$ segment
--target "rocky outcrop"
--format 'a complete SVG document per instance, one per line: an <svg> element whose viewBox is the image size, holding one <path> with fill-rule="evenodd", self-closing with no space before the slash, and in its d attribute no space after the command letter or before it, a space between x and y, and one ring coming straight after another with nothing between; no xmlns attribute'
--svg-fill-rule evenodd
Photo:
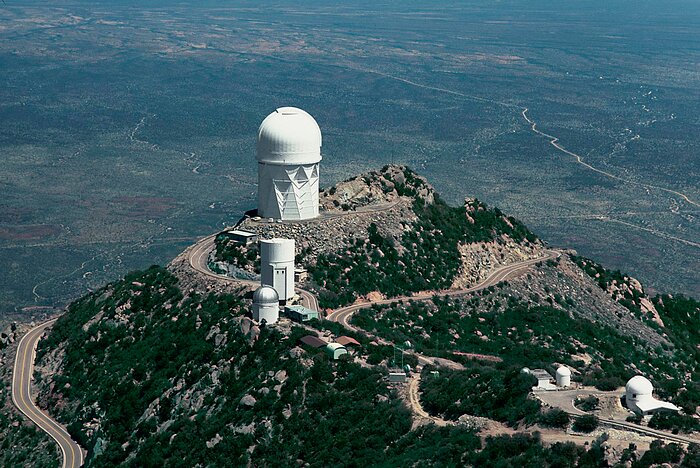
<svg viewBox="0 0 700 468"><path fill-rule="evenodd" d="M400 197L390 204L378 204L374 206L343 213L324 213L317 219L301 223L288 222L284 223L269 222L265 220L246 219L239 227L245 230L255 232L262 238L269 238L278 237L295 239L297 253L309 260L321 253L332 253L347 245L360 235L366 235L369 226L374 223L380 228L380 232L385 236L398 237L404 231L406 223L410 223L416 220L416 216L412 209L412 199L405 197Z"/></svg>
<svg viewBox="0 0 700 468"><path fill-rule="evenodd" d="M544 249L541 244L517 243L505 235L496 241L465 244L461 243L458 247L462 260L462 266L452 284L452 289L463 289L474 285L485 279L497 268L522 261L544 256Z"/></svg>
<svg viewBox="0 0 700 468"><path fill-rule="evenodd" d="M17 333L18 328L16 322L12 322L5 327L0 333L0 349L5 347L16 342L18 338L18 331Z"/></svg>
<svg viewBox="0 0 700 468"><path fill-rule="evenodd" d="M353 211L371 206L396 202L401 197L408 194L418 197L431 204L434 198L434 190L424 177L419 176L404 166L392 165L387 165L380 171L374 171L348 179L322 191L319 198L321 210L330 213L340 211Z"/></svg>
<svg viewBox="0 0 700 468"><path fill-rule="evenodd" d="M177 277L180 288L188 294L195 292L202 294L207 294L211 293L220 294L224 294L243 295L255 289L254 285L248 282L231 280L226 281L207 275L201 273L192 268L189 262L188 253L189 252L185 251L172 260L167 268Z"/></svg>
<svg viewBox="0 0 700 468"><path fill-rule="evenodd" d="M609 295L603 290L571 260L566 254L556 261L546 262L525 274L510 280L502 288L502 294L538 303L548 303L556 307L562 308L593 322L609 326L628 336L635 337L655 346L669 343L663 336L629 310L611 299Z"/></svg>

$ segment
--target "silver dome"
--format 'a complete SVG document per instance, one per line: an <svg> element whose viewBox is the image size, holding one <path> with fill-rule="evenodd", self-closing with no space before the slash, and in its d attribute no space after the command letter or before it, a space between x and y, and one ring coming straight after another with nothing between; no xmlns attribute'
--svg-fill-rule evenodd
<svg viewBox="0 0 700 468"><path fill-rule="evenodd" d="M279 303L279 298L278 294L274 288L267 286L260 286L253 294L253 302L257 304L275 304Z"/></svg>

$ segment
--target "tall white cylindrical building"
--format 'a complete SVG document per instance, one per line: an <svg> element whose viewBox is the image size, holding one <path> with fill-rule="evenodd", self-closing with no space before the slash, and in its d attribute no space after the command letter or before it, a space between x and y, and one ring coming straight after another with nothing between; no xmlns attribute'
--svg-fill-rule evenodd
<svg viewBox="0 0 700 468"><path fill-rule="evenodd" d="M279 298L277 292L272 287L262 286L254 291L253 296L253 319L259 322L265 321L268 324L273 324L277 322L279 318Z"/></svg>
<svg viewBox="0 0 700 468"><path fill-rule="evenodd" d="M277 109L264 119L259 129L257 144L258 178L258 216L282 220L301 220L315 218L319 213L319 163L322 159L320 150L322 143L321 131L315 119L305 111L294 107L283 107Z"/></svg>
<svg viewBox="0 0 700 468"><path fill-rule="evenodd" d="M278 295L280 300L285 301L291 299L294 295L294 271L295 249L295 241L291 239L274 238L272 239L260 240L261 272L261 285L274 288Z"/></svg>

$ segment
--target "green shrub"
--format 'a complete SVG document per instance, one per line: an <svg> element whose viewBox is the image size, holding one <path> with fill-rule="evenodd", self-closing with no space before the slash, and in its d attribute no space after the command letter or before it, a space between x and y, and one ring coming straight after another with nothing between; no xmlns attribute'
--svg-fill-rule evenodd
<svg viewBox="0 0 700 468"><path fill-rule="evenodd" d="M599 419L594 415L584 415L576 418L571 428L575 431L588 433L594 431L598 427L599 423Z"/></svg>
<svg viewBox="0 0 700 468"><path fill-rule="evenodd" d="M653 415L648 424L650 428L662 430L670 430L676 433L681 432L688 433L696 431L700 431L700 420L697 419L691 416L669 411L661 411Z"/></svg>
<svg viewBox="0 0 700 468"><path fill-rule="evenodd" d="M577 397L574 403L575 406L583 411L589 412L598 409L599 401L597 397L591 395L583 398Z"/></svg>
<svg viewBox="0 0 700 468"><path fill-rule="evenodd" d="M683 450L677 443L671 443L667 445L662 441L657 439L651 442L650 447L639 460L632 463L632 468L645 468L666 463L678 463L683 455Z"/></svg>
<svg viewBox="0 0 700 468"><path fill-rule="evenodd" d="M466 370L460 372L441 368L439 376L421 380L422 401L425 408L429 413L443 416L448 419L455 420L464 414L486 417L507 423L512 426L521 421L532 422L537 420L541 404L536 400L529 398L530 389L536 382L534 377L521 371L519 367L497 366L479 363L468 363Z"/></svg>
<svg viewBox="0 0 700 468"><path fill-rule="evenodd" d="M602 391L613 391L625 384L625 381L621 378L617 376L607 376L596 380L595 385L596 388Z"/></svg>
<svg viewBox="0 0 700 468"><path fill-rule="evenodd" d="M551 409L551 410L544 412L540 415L538 420L540 424L546 427L564 428L567 427L570 421L570 417L568 413L560 409Z"/></svg>

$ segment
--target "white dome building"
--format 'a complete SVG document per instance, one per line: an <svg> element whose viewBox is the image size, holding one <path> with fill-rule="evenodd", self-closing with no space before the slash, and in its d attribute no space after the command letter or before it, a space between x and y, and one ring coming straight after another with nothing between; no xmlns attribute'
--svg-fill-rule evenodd
<svg viewBox="0 0 700 468"><path fill-rule="evenodd" d="M312 116L303 110L293 107L283 107L277 109L264 119L259 129L257 144L258 178L258 216L282 220L303 220L317 217L319 212L319 163L322 159L321 152L322 138L320 128Z"/></svg>
<svg viewBox="0 0 700 468"><path fill-rule="evenodd" d="M660 410L679 411L678 407L670 403L658 400L653 397L653 385L648 379L640 375L637 375L630 379L625 386L625 401L627 408L639 414L646 415L651 414Z"/></svg>
<svg viewBox="0 0 700 468"><path fill-rule="evenodd" d="M555 378L557 387L569 387L571 384L571 371L568 367L561 365L556 371Z"/></svg>
<svg viewBox="0 0 700 468"><path fill-rule="evenodd" d="M266 286L261 286L253 292L253 319L258 322L265 320L267 324L273 324L277 322L279 318L279 296L274 288Z"/></svg>

